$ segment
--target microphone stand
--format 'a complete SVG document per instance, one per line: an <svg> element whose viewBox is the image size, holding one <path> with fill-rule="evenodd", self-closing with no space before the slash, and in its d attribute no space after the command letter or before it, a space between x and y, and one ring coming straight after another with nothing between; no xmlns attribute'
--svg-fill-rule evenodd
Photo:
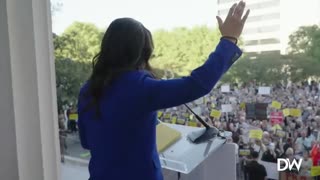
<svg viewBox="0 0 320 180"><path fill-rule="evenodd" d="M196 119L206 128L204 133L202 134L194 140L193 141L190 139L193 143L197 144L201 143L206 142L213 138L218 137L225 139L227 139L226 138L220 135L220 130L215 127L212 127L206 122L190 108L188 105L184 104L193 115L195 115Z"/></svg>

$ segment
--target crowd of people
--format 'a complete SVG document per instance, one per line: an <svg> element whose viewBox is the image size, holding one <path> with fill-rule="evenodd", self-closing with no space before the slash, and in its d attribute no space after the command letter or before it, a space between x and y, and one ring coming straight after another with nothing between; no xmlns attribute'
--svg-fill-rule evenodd
<svg viewBox="0 0 320 180"><path fill-rule="evenodd" d="M246 172L250 172L251 160L263 161L273 163L277 163L277 158L302 159L302 165L300 170L293 172L303 176L310 176L311 167L320 165L320 132L320 101L320 96L319 85L313 81L285 85L281 84L270 86L270 94L259 94L259 87L267 85L262 84L260 86L253 82L240 85L236 84L228 85L229 89L226 93L221 86L214 89L204 97L187 104L191 109L208 123L220 129L232 132L232 136L227 140L237 144L239 148L239 170L238 175L242 177L246 176ZM180 106L158 111L158 118L164 122L199 127L203 126L196 119L186 106ZM77 129L76 125L77 113L75 108L70 108L64 113L59 113L60 144L62 155L67 147L65 139L68 133L76 133ZM258 103L267 105L265 110L267 115L265 119L248 117L247 104L258 104ZM301 114L297 116L293 116L284 112L284 110L292 108L300 110ZM273 112L281 112L282 120L275 122L271 121ZM252 138L250 134L251 130L261 130L261 138ZM263 166L257 164L255 168L261 169L252 174L259 172L262 176L266 175ZM231 105L230 111L225 112L221 109L223 105ZM274 107L273 102L277 102L279 107Z"/></svg>
<svg viewBox="0 0 320 180"><path fill-rule="evenodd" d="M270 86L270 94L259 94L259 87L267 86L263 84L257 84L253 82L241 85L235 84L229 85L230 90L224 93L221 87L216 88L206 96L193 102L187 104L208 123L220 129L231 131L233 134L230 140L239 145L239 163L243 165L240 172L245 172L245 164L251 159L256 159L267 162L276 163L278 158L288 158L292 161L294 159L303 159L300 171L294 172L302 176L310 176L310 171L312 166L318 166L320 162L320 144L318 135L320 130L320 96L319 85L315 81L298 83L278 84ZM185 106L173 107L175 108L165 109L158 112L158 118L164 122L193 126L201 126ZM260 103L267 104L265 112L267 116L263 119L260 118L248 117L246 106L249 104L257 104ZM281 117L279 121L271 121L271 114L274 112L280 112ZM251 130L261 130L261 137L251 137ZM222 112L222 105L231 105L232 109L230 112ZM286 111L293 108L299 111L298 115L292 115ZM273 102L277 103L276 107Z"/></svg>

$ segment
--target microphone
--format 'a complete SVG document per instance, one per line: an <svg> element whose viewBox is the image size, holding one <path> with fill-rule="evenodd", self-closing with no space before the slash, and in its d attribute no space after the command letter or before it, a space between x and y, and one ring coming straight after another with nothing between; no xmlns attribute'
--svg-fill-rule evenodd
<svg viewBox="0 0 320 180"><path fill-rule="evenodd" d="M188 109L196 118L204 127L209 128L210 128L210 125L206 122L198 115L186 104L184 104Z"/></svg>
<svg viewBox="0 0 320 180"><path fill-rule="evenodd" d="M220 130L218 128L214 127L212 127L206 122L198 115L186 104L184 104L188 109L196 118L202 125L206 128L204 132L196 137L190 137L190 135L189 134L189 138L193 143L198 144L206 142L213 138L218 137L225 139L227 138L225 137L220 135Z"/></svg>

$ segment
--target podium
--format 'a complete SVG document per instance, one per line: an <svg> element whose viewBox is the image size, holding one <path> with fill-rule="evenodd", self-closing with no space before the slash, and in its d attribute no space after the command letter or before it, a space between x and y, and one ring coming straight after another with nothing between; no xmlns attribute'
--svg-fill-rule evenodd
<svg viewBox="0 0 320 180"><path fill-rule="evenodd" d="M187 135L192 132L199 130L200 128L171 124L163 123L166 125L180 132L182 136L180 140L179 140L164 151L158 154L159 156L165 180L178 180L178 173L181 173L181 177L180 180L219 180L223 179L232 180L236 180L236 157L238 153L235 144L231 143L224 144L225 140L218 138L214 138L206 143L196 144L193 143L188 140ZM225 132L225 136L229 137L232 135L231 132Z"/></svg>

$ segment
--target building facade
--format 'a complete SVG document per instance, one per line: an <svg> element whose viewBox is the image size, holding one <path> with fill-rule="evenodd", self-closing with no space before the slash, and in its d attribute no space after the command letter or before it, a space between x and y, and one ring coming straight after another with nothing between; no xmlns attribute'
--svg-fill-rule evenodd
<svg viewBox="0 0 320 180"><path fill-rule="evenodd" d="M287 46L290 34L297 30L299 26L308 25L319 24L320 14L320 0L307 0L303 1L277 0L246 0L247 6L251 11L250 15L247 21L242 37L245 51L250 54L261 53L276 53L287 54ZM238 0L217 0L218 8L218 15L224 19L233 3L238 2Z"/></svg>

